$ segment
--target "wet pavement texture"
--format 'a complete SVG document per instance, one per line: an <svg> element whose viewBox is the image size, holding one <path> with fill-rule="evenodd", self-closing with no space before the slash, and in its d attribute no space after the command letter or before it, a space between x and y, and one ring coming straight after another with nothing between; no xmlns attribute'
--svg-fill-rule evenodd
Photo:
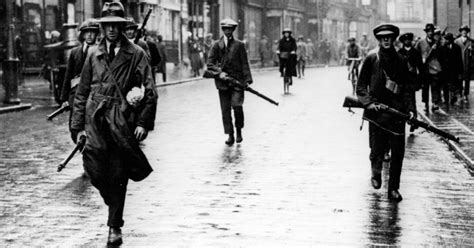
<svg viewBox="0 0 474 248"><path fill-rule="evenodd" d="M346 79L346 68L308 69L305 79L295 80L289 95L283 95L283 82L276 71L255 74L253 87L280 102L280 106L276 107L250 94L246 94L244 143L230 147L225 146L218 96L213 81L207 80L158 89L160 96L155 130L142 145L155 171L142 182L129 184L124 217L124 247L148 246L153 247L303 247L334 245L358 246L371 245L415 246L474 246L474 180L448 147L431 134L417 130L414 136L407 137L407 148L400 190L405 199L398 204L388 202L386 194L386 179L381 190L371 188L367 126L360 132L361 111L351 114L341 107L345 95L351 93L351 85ZM107 210L98 193L82 175L81 157L77 155L63 172L56 173L57 165L73 147L67 128L67 114L51 122L45 122L45 115L55 109L46 103L25 111L0 115L0 244L16 246L105 246L108 229L106 225Z"/></svg>
<svg viewBox="0 0 474 248"><path fill-rule="evenodd" d="M430 110L426 111L423 103L419 100L418 101L418 108L424 111L425 116L435 125L439 128L460 137L460 142L455 144L451 142L452 145L456 146L455 149L459 149L463 154L462 154L468 162L467 167L474 176L474 149L472 149L474 146L474 100L471 93L469 97L470 101L461 103L456 105L442 105L440 109L436 111ZM470 90L474 93L474 87ZM421 95L417 98L421 99Z"/></svg>

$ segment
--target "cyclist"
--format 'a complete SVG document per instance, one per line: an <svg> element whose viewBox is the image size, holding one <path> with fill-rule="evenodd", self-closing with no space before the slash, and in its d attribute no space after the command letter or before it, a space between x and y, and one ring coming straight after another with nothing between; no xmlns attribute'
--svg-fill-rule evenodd
<svg viewBox="0 0 474 248"><path fill-rule="evenodd" d="M280 39L277 52L279 56L280 64L280 69L281 77L284 77L285 85L292 85L292 77L297 76L296 65L297 64L296 57L296 53L297 47L296 40L291 36L292 32L290 28L285 28L282 32L283 37ZM285 88L285 94L287 91L286 86Z"/></svg>
<svg viewBox="0 0 474 248"><path fill-rule="evenodd" d="M346 48L345 54L346 62L347 67L348 65L349 74L348 79L352 81L353 87L353 94L355 94L355 85L357 81L357 79L359 75L359 67L362 55L362 52L360 47L356 42L356 38L352 37L348 39L349 43Z"/></svg>

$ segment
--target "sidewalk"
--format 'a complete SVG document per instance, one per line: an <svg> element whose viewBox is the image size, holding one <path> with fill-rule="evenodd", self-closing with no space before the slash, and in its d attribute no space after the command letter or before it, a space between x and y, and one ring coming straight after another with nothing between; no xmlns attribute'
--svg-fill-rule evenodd
<svg viewBox="0 0 474 248"><path fill-rule="evenodd" d="M425 111L424 108L424 103L421 102L421 94L418 94L417 99L417 107L420 117L432 125L450 133L460 138L460 142L458 143L452 141L444 140L456 154L460 159L464 161L469 172L474 175L474 150L472 149L474 146L474 106L473 102L474 100L471 96L469 103L463 103L459 106L450 106L448 110L447 106L442 106L439 111L432 112L431 110Z"/></svg>

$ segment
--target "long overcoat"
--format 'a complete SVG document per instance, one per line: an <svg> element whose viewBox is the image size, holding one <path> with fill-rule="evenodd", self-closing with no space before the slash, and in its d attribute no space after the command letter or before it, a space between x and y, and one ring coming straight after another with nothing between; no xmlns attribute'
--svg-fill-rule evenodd
<svg viewBox="0 0 474 248"><path fill-rule="evenodd" d="M461 37L455 40L455 44L456 44L461 48L463 65L463 79L466 80L473 80L474 78L474 45L472 39L468 38L463 42Z"/></svg>
<svg viewBox="0 0 474 248"><path fill-rule="evenodd" d="M75 87L71 87L71 81L72 79L80 76L85 60L87 56L83 50L85 45L81 45L72 49L70 55L68 62L64 81L62 86L61 95L61 101L69 101L70 106L72 106L72 102L74 98L75 92ZM93 45L88 48L90 49L96 45Z"/></svg>
<svg viewBox="0 0 474 248"><path fill-rule="evenodd" d="M283 38L279 40L278 50L280 53L280 63L286 63L285 74L288 76L297 76L297 72L296 68L297 62L297 55L296 57L297 45L296 41L291 35L289 39ZM281 53L286 52L290 53L289 58L281 58ZM291 52L295 52L292 55Z"/></svg>
<svg viewBox="0 0 474 248"><path fill-rule="evenodd" d="M223 36L221 39L214 43L210 50L207 62L207 70L215 80L215 85L218 90L225 90L229 89L229 84L219 79L218 76L221 72L225 72L231 77L243 83L251 84L253 81L248 60L245 44L241 41L236 39L235 38L228 42L228 46L226 48L224 41ZM234 89L241 91L238 87Z"/></svg>
<svg viewBox="0 0 474 248"><path fill-rule="evenodd" d="M74 100L71 128L76 133L82 130L86 130L87 140L83 153L83 159L86 172L90 175L92 184L102 192L107 192L106 185L110 185L110 182L121 182L129 178L135 181L140 181L149 175L152 169L133 134L137 125L149 130L153 130L156 111L157 95L147 55L143 49L122 37L120 49L112 62L109 63L106 49L105 40L95 49L91 51L86 59ZM134 87L145 86L144 96L136 108L121 100L116 84L120 87L120 92L125 96Z"/></svg>

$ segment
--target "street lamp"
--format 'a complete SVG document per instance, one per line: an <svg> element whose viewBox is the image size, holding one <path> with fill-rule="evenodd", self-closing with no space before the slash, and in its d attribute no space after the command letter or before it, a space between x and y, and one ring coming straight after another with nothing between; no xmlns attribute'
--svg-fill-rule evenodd
<svg viewBox="0 0 474 248"><path fill-rule="evenodd" d="M21 102L18 96L19 67L20 63L16 53L14 45L15 27L12 21L13 15L13 0L7 0L6 2L7 28L8 26L7 58L3 62L4 82L3 84L5 88L5 96L4 103L11 104L18 104Z"/></svg>

